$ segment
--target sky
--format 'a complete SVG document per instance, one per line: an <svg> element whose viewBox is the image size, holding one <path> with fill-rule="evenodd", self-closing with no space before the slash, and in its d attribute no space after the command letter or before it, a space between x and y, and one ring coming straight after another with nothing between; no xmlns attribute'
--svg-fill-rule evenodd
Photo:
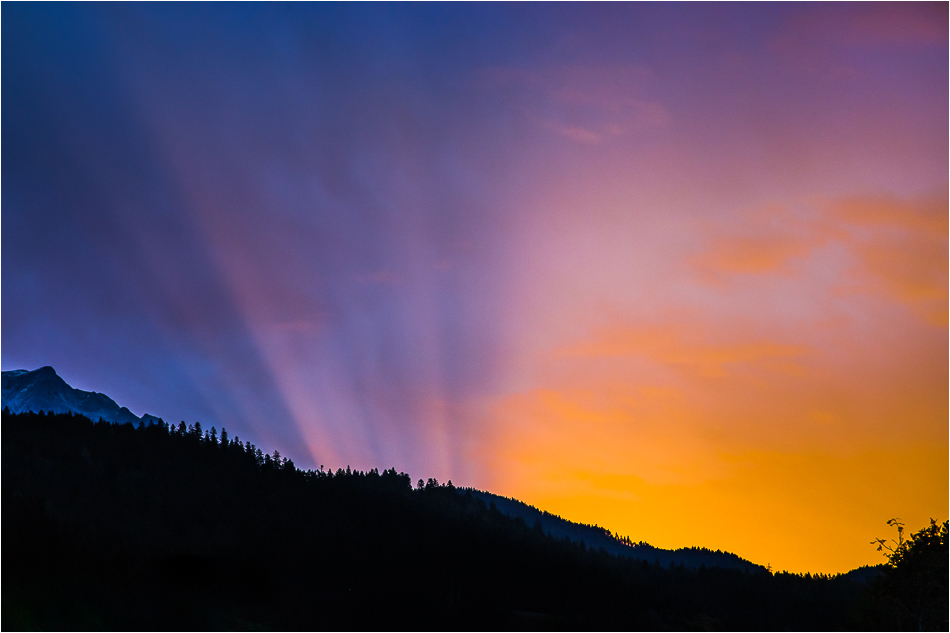
<svg viewBox="0 0 950 633"><path fill-rule="evenodd" d="M870 541L891 535L885 521L899 516L912 531L948 515L948 14L947 3L593 4L3 3L2 10L2 182L0 186L0 359L4 370L52 365L71 386L105 393L134 412L218 428L294 459L299 468L389 468L490 491L660 547L698 546L727 550L776 570L833 573L884 561Z"/></svg>

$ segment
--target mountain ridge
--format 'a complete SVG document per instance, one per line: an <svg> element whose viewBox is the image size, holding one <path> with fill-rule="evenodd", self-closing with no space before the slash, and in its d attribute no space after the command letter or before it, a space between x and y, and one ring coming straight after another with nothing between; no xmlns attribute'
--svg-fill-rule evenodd
<svg viewBox="0 0 950 633"><path fill-rule="evenodd" d="M750 572L765 571L765 567L744 559L733 553L696 547L679 548L672 550L658 548L642 541L636 542L622 538L603 527L574 522L535 507L522 501L471 488L460 488L485 502L489 506L493 505L506 516L523 519L529 527L539 526L548 535L558 539L567 539L573 542L584 543L588 548L599 549L619 557L659 564L663 567L680 566L696 570L702 566L741 570Z"/></svg>
<svg viewBox="0 0 950 633"><path fill-rule="evenodd" d="M602 527L573 522L530 505L522 501L471 488L459 487L459 492L469 492L489 506L494 506L503 514L513 519L521 519L530 527L539 526L544 533L560 540L566 540L624 558L658 564L664 567L681 566L691 569L698 569L702 566L756 572L766 568L729 552L693 547L671 550L654 547L642 541L636 542L621 538ZM16 369L2 372L2 407L13 413L37 412L70 413L82 415L93 421L102 420L116 424L130 423L134 426L161 424L161 419L146 413L140 418L105 394L74 389L61 378L50 365L33 370Z"/></svg>
<svg viewBox="0 0 950 633"><path fill-rule="evenodd" d="M18 582L4 584L3 630L536 630L867 630L877 628L858 611L876 586L845 576L801 575L709 567L664 566L615 556L605 551L552 537L465 491L432 479L413 489L409 474L394 471L301 471L294 464L228 437L224 442L196 427L96 423L75 414L16 414L3 410L3 479L5 568Z"/></svg>
<svg viewBox="0 0 950 633"><path fill-rule="evenodd" d="M0 372L2 376L2 390L0 396L3 408L7 408L13 413L37 412L74 413L83 415L94 421L101 419L108 422L119 424L130 423L136 426L143 424L156 424L160 419L145 413L141 418L103 393L86 391L73 388L61 378L52 366L44 366L34 370L17 369Z"/></svg>

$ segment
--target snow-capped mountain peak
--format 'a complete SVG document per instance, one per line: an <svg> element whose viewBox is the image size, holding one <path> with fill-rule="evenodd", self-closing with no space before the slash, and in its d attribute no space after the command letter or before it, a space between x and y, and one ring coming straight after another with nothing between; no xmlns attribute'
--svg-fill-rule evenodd
<svg viewBox="0 0 950 633"><path fill-rule="evenodd" d="M64 413L74 412L88 417L94 421L103 420L115 423L131 423L138 426L144 419L146 424L154 423L158 419L147 414L140 419L125 407L121 407L105 394L74 389L61 378L51 366L45 366L32 371L22 369L2 371L2 406L9 409L12 413L20 413L25 411Z"/></svg>

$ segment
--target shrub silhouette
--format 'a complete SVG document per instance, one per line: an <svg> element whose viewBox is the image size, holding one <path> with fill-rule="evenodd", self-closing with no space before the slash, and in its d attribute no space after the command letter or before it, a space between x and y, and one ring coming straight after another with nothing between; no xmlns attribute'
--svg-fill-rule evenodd
<svg viewBox="0 0 950 633"><path fill-rule="evenodd" d="M885 554L887 561L883 568L883 575L873 587L874 606L871 619L888 628L902 630L947 630L950 623L948 604L948 553L948 520L941 524L931 517L929 525L912 534L909 538L904 538L905 524L898 518L887 521L888 525L897 529L897 539L879 539L872 541Z"/></svg>

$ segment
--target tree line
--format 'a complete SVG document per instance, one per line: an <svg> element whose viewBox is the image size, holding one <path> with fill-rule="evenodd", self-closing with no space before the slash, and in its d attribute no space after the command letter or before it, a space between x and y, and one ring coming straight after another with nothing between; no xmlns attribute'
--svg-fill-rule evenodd
<svg viewBox="0 0 950 633"><path fill-rule="evenodd" d="M415 481L397 470L298 469L290 459L197 424L114 425L67 414L4 413L2 452L3 629L188 630L442 629L521 630L817 630L946 628L946 523L901 541L899 557L861 577L804 575L711 567L691 569L623 558L545 533L539 523L505 515L470 492L432 478Z"/></svg>

